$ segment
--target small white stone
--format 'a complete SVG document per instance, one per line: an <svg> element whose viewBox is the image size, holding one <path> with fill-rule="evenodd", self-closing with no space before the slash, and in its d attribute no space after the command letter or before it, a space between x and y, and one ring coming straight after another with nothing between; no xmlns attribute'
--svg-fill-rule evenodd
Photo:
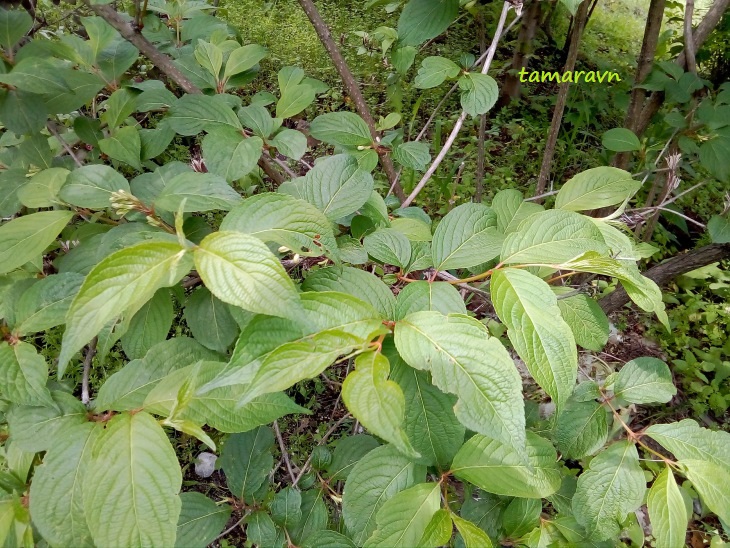
<svg viewBox="0 0 730 548"><path fill-rule="evenodd" d="M201 477L206 478L211 476L215 469L216 462L218 457L214 454L207 452L201 452L198 457L195 463L195 473Z"/></svg>

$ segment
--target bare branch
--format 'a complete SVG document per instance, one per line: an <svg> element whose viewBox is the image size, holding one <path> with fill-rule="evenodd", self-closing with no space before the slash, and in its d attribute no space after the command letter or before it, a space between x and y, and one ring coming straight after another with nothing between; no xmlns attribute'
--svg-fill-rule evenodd
<svg viewBox="0 0 730 548"><path fill-rule="evenodd" d="M281 451L283 459L285 463L290 477L293 483L296 481L296 476L293 470L292 465L289 458L287 449L284 442L278 425L278 421L273 421L273 428Z"/></svg>
<svg viewBox="0 0 730 548"><path fill-rule="evenodd" d="M88 406L90 402L89 382L91 365L93 358L95 355L98 341L98 337L94 337L87 347L83 365L82 382L82 387L81 400L84 405Z"/></svg>

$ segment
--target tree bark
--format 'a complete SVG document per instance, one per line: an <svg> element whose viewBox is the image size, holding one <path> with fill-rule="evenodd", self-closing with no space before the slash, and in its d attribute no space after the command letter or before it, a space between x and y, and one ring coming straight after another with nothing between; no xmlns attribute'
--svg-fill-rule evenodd
<svg viewBox="0 0 730 548"><path fill-rule="evenodd" d="M325 48L342 80L348 93L352 100L358 113L368 125L373 141L377 138L375 123L368 106L363 96L358 83L354 77L336 43L332 38L329 28L322 18L312 0L299 0L300 5L312 24L320 40ZM389 155L379 155L380 162L391 184L394 184L393 191L402 202L406 197L402 187L397 181L397 173Z"/></svg>
<svg viewBox="0 0 730 548"><path fill-rule="evenodd" d="M201 94L202 90L190 81L175 65L170 57L160 51L116 11L109 5L91 4L89 0L84 0L85 4L120 33L122 37L132 44L161 71L186 92L192 94ZM273 180L277 185L286 181L279 171L275 169L265 157L261 156L258 161L259 166L269 178Z"/></svg>
<svg viewBox="0 0 730 548"><path fill-rule="evenodd" d="M484 189L485 165L485 157L486 119L486 114L481 114L479 120L477 148L477 156L476 177L474 202L480 203L482 201ZM483 11L479 10L477 18L480 51L480 55L484 54L487 48L486 37L486 28Z"/></svg>
<svg viewBox="0 0 730 548"><path fill-rule="evenodd" d="M544 2L540 0L533 0L525 12L515 48L510 70L507 75L501 94L498 106L506 106L512 99L517 98L520 94L520 81L518 73L527 66L528 58L532 50L532 45L538 26L540 20L542 7Z"/></svg>
<svg viewBox="0 0 730 548"><path fill-rule="evenodd" d="M683 31L684 31L685 47L684 49L687 69L688 72L696 73L697 71L695 56L696 53L694 45L694 41L692 27L692 22L694 10L694 0L686 0Z"/></svg>
<svg viewBox="0 0 730 548"><path fill-rule="evenodd" d="M635 132L638 123L638 118L647 92L639 86L651 72L665 9L665 0L651 0L641 48L637 63L637 67L629 105L623 127ZM631 154L623 152L616 155L613 160L612 165L621 169L627 169Z"/></svg>
<svg viewBox="0 0 730 548"><path fill-rule="evenodd" d="M673 257L647 270L644 275L652 280L660 286L683 274L730 257L730 244L711 244ZM622 288L617 288L616 290L599 301L600 306L607 314L618 310L630 301L627 292Z"/></svg>
<svg viewBox="0 0 730 548"><path fill-rule="evenodd" d="M570 82L562 82L560 86L543 156L541 168L534 196L539 196L545 192L550 174L558 137L570 87ZM573 29L570 39L570 46L568 56L563 73L574 70L581 38L585 27L589 5L588 0L583 0L579 6L574 19Z"/></svg>
<svg viewBox="0 0 730 548"><path fill-rule="evenodd" d="M730 0L715 0L715 1L694 31L692 43L694 51L698 51L721 20L725 12L730 5ZM664 100L664 93L656 91L651 94L648 100L642 109L638 120L635 133L640 136L647 128L652 118L660 108ZM687 68L686 50L683 50L674 62L684 69Z"/></svg>

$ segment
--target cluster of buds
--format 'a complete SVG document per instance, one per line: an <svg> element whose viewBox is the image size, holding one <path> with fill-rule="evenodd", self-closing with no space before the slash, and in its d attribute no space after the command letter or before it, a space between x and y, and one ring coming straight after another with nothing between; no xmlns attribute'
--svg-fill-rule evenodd
<svg viewBox="0 0 730 548"><path fill-rule="evenodd" d="M148 214L151 213L150 209L141 202L138 198L124 190L121 189L111 193L110 202L111 200L111 207L120 218L133 211L137 211Z"/></svg>

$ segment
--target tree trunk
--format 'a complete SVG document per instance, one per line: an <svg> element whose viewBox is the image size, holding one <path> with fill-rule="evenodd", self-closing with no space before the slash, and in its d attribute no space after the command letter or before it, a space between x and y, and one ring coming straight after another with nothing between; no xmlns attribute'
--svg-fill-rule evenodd
<svg viewBox="0 0 730 548"><path fill-rule="evenodd" d="M683 27L685 43L685 55L687 71L695 73L697 72L695 56L695 51L692 27L692 22L694 10L694 0L686 0L684 19L684 27Z"/></svg>
<svg viewBox="0 0 730 548"><path fill-rule="evenodd" d="M570 82L561 82L544 152L541 168L536 189L535 196L539 196L545 192L550 174L560 128L570 86ZM574 70L581 38L585 27L589 5L588 0L582 1L575 15L568 56L563 73Z"/></svg>
<svg viewBox="0 0 730 548"><path fill-rule="evenodd" d="M715 0L715 1L694 31L692 44L695 51L698 51L721 20L725 12L730 5L730 0ZM644 106L639 115L635 133L640 136L645 131L653 117L661 106L664 100L664 92L653 92L650 96L648 101ZM674 62L684 69L687 68L686 50L683 50Z"/></svg>
<svg viewBox="0 0 730 548"><path fill-rule="evenodd" d="M624 123L624 127L635 132L638 123L638 119L647 91L638 87L650 73L652 68L665 8L665 0L651 0L640 53L637 62L637 67L629 105ZM616 155L613 160L612 165L621 169L627 169L630 155L624 152Z"/></svg>
<svg viewBox="0 0 730 548"><path fill-rule="evenodd" d="M476 178L474 202L480 203L482 201L484 189L485 165L485 155L486 119L486 114L481 114L479 118L477 149L477 155ZM483 11L480 10L477 17L480 53L480 56L486 52L487 45L486 40L486 28Z"/></svg>
<svg viewBox="0 0 730 548"><path fill-rule="evenodd" d="M673 257L647 270L644 275L654 281L657 285L662 286L678 276L730 257L730 244L711 244ZM599 303L601 307L607 314L618 310L630 301L626 291L622 288L617 288L614 292L601 299Z"/></svg>
<svg viewBox="0 0 730 548"><path fill-rule="evenodd" d="M353 102L358 113L367 124L374 141L378 138L375 123L358 84L348 66L337 44L332 38L329 28L322 18L312 0L299 0L300 5L312 24L319 38L330 57L343 82L347 91ZM402 202L407 198L401 186L397 181L397 174L394 166L389 156L385 155L379 155L380 162L390 182L393 186L393 191Z"/></svg>
<svg viewBox="0 0 730 548"><path fill-rule="evenodd" d="M498 105L499 107L506 106L513 99L519 96L520 92L520 84L519 71L527 66L528 58L533 49L532 45L538 26L540 20L543 2L539 0L533 0L530 4L525 13L520 29L517 42L510 69L506 78Z"/></svg>

